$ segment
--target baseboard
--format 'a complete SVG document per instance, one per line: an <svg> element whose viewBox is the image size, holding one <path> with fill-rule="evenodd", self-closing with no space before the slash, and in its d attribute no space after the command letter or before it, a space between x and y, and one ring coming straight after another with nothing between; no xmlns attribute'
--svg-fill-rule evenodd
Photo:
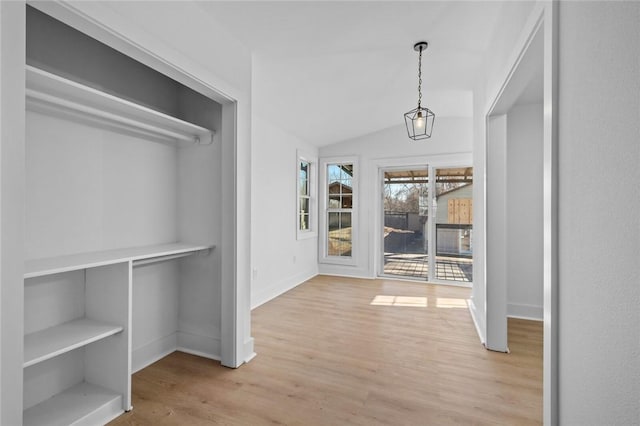
<svg viewBox="0 0 640 426"><path fill-rule="evenodd" d="M364 269L352 266L345 265L323 264L319 264L318 271L319 275L360 278L366 279L368 278L375 279L376 277L372 275L371 271Z"/></svg>
<svg viewBox="0 0 640 426"><path fill-rule="evenodd" d="M544 313L543 307L539 306L522 304L515 304L509 303L507 306L507 316L511 318L516 318L539 321L543 321L543 317Z"/></svg>
<svg viewBox="0 0 640 426"><path fill-rule="evenodd" d="M255 338L251 337L244 341L244 363L247 363L253 359L256 355L254 351L254 339Z"/></svg>
<svg viewBox="0 0 640 426"><path fill-rule="evenodd" d="M379 277L366 275L361 275L358 273L352 273L354 274L348 273L349 274L341 273L332 273L328 272L324 271L326 272L320 272L318 275L335 277L352 278L364 279L373 280L380 278L384 278L383 277Z"/></svg>
<svg viewBox="0 0 640 426"><path fill-rule="evenodd" d="M177 346L177 333L173 333L169 335L158 339L144 345L132 351L132 374L159 360L163 358L176 350Z"/></svg>
<svg viewBox="0 0 640 426"><path fill-rule="evenodd" d="M468 302L469 311L471 316L479 338L482 345L485 345L486 339L482 330L484 330L484 321L481 321L481 317L480 317L476 307L472 299L469 299Z"/></svg>
<svg viewBox="0 0 640 426"><path fill-rule="evenodd" d="M174 352L179 351L215 360L220 360L220 340L218 339L179 331L146 344L132 351L132 373L136 372Z"/></svg>
<svg viewBox="0 0 640 426"><path fill-rule="evenodd" d="M292 289L306 281L318 275L318 271L315 269L312 271L306 271L274 284L268 286L260 291L252 292L251 309L254 309L263 304Z"/></svg>
<svg viewBox="0 0 640 426"><path fill-rule="evenodd" d="M115 398L89 414L86 415L80 419L77 419L75 424L107 424L124 413L122 401L122 397Z"/></svg>
<svg viewBox="0 0 640 426"><path fill-rule="evenodd" d="M220 360L221 348L220 339L207 336L198 335L181 331L177 331L177 346L175 350L215 360Z"/></svg>

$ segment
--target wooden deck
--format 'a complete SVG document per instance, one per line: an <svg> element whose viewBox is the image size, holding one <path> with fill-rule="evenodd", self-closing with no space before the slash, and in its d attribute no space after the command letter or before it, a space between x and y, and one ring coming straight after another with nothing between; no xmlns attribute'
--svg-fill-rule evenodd
<svg viewBox="0 0 640 426"><path fill-rule="evenodd" d="M385 253L384 275L396 275L399 278L410 278L427 280L429 266L428 255L422 254ZM466 258L458 258L441 256L437 256L435 264L436 270L435 278L439 280L447 280L468 283L473 282L473 260Z"/></svg>
<svg viewBox="0 0 640 426"><path fill-rule="evenodd" d="M365 280L318 276L253 311L253 329L258 357L236 370L221 367L217 362L181 353L175 353L135 374L133 380L133 411L120 416L112 425L261 425L274 424L297 425L401 425L492 424L517 425L542 424L542 323L509 319L509 354L486 351L480 344L466 305L470 289L387 280Z"/></svg>

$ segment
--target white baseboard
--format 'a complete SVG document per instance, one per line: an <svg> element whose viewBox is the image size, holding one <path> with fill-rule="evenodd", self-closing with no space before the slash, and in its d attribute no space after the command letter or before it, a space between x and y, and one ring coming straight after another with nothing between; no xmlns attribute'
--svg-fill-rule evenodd
<svg viewBox="0 0 640 426"><path fill-rule="evenodd" d="M175 351L177 347L177 333L173 333L169 335L146 344L132 351L132 374L157 361Z"/></svg>
<svg viewBox="0 0 640 426"><path fill-rule="evenodd" d="M254 351L254 339L255 338L251 337L244 341L244 363L248 363L250 361L257 355Z"/></svg>
<svg viewBox="0 0 640 426"><path fill-rule="evenodd" d="M318 274L323 275L342 277L348 277L368 279L375 279L376 277L372 275L370 270L347 265L324 264L320 263L318 267Z"/></svg>
<svg viewBox="0 0 640 426"><path fill-rule="evenodd" d="M176 350L194 355L220 361L221 347L220 339L207 336L198 335L181 331L177 331L177 345Z"/></svg>
<svg viewBox="0 0 640 426"><path fill-rule="evenodd" d="M484 328L484 321L482 321L482 317L480 316L478 311L472 299L468 299L468 305L471 316L479 338L482 345L485 345L486 339L483 332Z"/></svg>
<svg viewBox="0 0 640 426"><path fill-rule="evenodd" d="M132 351L132 373L136 372L174 352L179 351L215 360L220 360L220 340L215 338L207 337L179 331L146 344Z"/></svg>
<svg viewBox="0 0 640 426"><path fill-rule="evenodd" d="M282 281L269 285L264 288L254 292L252 290L251 301L251 310L294 288L304 282L318 275L318 271L314 269L315 270L302 272Z"/></svg>
<svg viewBox="0 0 640 426"><path fill-rule="evenodd" d="M507 306L507 316L511 318L516 318L539 321L543 321L544 310L542 306L529 305L523 304L515 304L509 303Z"/></svg>

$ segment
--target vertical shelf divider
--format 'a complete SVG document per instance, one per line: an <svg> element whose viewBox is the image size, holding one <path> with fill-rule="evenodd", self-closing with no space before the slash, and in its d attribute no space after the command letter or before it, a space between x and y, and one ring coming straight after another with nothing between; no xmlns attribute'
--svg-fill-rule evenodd
<svg viewBox="0 0 640 426"><path fill-rule="evenodd" d="M89 346L85 350L85 380L90 383L97 384L123 395L123 410L127 411L131 410L131 385L130 381L131 367L132 289L132 261L114 264L86 270L85 308L87 317L107 322L116 322L124 326L123 331L116 336Z"/></svg>

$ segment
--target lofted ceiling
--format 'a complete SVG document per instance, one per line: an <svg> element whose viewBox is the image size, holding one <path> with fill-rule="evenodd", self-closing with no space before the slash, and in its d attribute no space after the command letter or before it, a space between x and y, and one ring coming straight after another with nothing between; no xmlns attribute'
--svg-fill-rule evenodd
<svg viewBox="0 0 640 426"><path fill-rule="evenodd" d="M385 1L364 2L360 1L292 1L276 2L217 1L197 3L202 11L252 51L253 60L252 99L254 113L309 143L321 146L403 124L403 114L417 105L417 53L412 49L415 42L425 40L430 44L423 58L423 104L435 112L436 118L445 116L468 117L472 115L472 91L482 69L484 54L489 49L493 33L503 11L504 3L497 1L423 1L419 2Z"/></svg>

